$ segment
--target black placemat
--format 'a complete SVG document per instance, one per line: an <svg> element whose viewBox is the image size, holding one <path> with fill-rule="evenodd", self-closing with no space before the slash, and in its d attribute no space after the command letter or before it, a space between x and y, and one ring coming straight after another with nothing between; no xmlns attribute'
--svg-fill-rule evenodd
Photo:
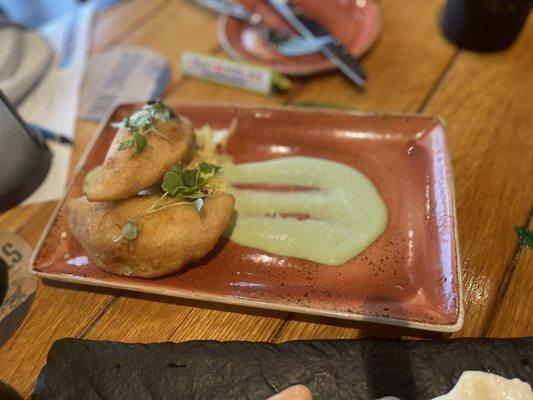
<svg viewBox="0 0 533 400"><path fill-rule="evenodd" d="M519 339L462 339L442 341L341 340L325 341L295 341L278 344L242 342L191 341L182 343L136 344L68 339L56 341L49 352L47 363L39 375L34 394L34 399L117 399L263 400L292 384L305 384L310 388L316 400L355 399L369 400L392 394L404 400L414 399L427 400L447 392L452 388L464 370L480 370L533 383L533 338Z"/></svg>

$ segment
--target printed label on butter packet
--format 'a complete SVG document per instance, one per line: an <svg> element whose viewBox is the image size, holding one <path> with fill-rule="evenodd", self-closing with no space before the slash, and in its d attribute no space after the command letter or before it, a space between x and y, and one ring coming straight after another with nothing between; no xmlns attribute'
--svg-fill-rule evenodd
<svg viewBox="0 0 533 400"><path fill-rule="evenodd" d="M183 72L187 75L213 82L227 85L264 94L270 94L274 85L274 76L275 72L270 69L244 63L235 62L215 57L188 52L183 52L181 60Z"/></svg>

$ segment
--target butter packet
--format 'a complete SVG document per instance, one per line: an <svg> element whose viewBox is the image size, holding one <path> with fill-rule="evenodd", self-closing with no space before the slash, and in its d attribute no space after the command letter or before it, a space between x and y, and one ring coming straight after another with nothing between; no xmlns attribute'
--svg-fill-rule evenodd
<svg viewBox="0 0 533 400"><path fill-rule="evenodd" d="M209 56L191 52L183 52L181 58L182 71L186 75L194 77L211 82L227 85L242 89L264 94L271 94L275 89L282 90L287 90L291 87L292 83L287 77L267 67L257 65L248 63L231 61L227 59L219 57Z"/></svg>

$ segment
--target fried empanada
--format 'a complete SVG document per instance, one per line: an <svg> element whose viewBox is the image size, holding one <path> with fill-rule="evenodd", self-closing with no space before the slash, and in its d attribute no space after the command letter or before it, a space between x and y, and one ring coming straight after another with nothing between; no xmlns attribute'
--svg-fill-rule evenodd
<svg viewBox="0 0 533 400"><path fill-rule="evenodd" d="M203 257L213 248L229 223L233 212L234 198L228 193L205 198L203 206L199 212L191 205L178 205L166 208L148 215L144 213L158 200L159 196L136 196L128 200L108 203L91 203L84 197L73 199L67 203L67 215L73 234L80 242L89 256L99 268L114 274L150 278L161 276L177 271L187 264ZM121 235L121 227L133 219L138 230L138 236L132 240L115 240Z"/></svg>
<svg viewBox="0 0 533 400"><path fill-rule="evenodd" d="M94 185L87 195L88 200L100 202L119 200L127 198L150 186L160 183L166 171L170 169L174 163L178 163L184 160L189 156L194 143L194 132L189 120L183 117L177 119L171 119L160 123L156 126L157 132L146 134L146 144L141 152L137 152L136 145L132 145L132 133L128 127L121 127L117 133L109 149L100 173ZM127 143L129 139L130 146L126 148L120 148L121 143Z"/></svg>

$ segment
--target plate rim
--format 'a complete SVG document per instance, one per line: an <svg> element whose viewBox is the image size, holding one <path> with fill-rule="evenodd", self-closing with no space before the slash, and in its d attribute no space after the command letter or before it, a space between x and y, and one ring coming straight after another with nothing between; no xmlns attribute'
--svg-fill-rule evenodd
<svg viewBox="0 0 533 400"><path fill-rule="evenodd" d="M464 302L462 274L453 173L453 169L448 150L446 124L441 116L433 116L425 114L335 109L324 107L317 107L309 108L287 105L268 105L244 103L191 101L168 102L171 107L190 106L206 108L214 106L237 110L241 109L284 110L303 112L319 112L327 114L338 114L351 116L409 118L433 121L442 127L442 132L445 143L446 154L450 187L451 219L455 244L457 303L457 317L453 323L447 324L413 321L390 317L375 316L331 310L325 310L309 307L273 303L260 300L244 299L226 295L213 295L208 293L164 288L147 287L141 284L116 283L105 280L54 273L42 272L35 269L35 261L50 230L87 159L100 137L103 131L110 122L111 116L120 108L131 106L138 106L144 103L137 102L119 103L109 110L99 124L91 140L82 154L72 174L64 195L57 204L44 229L34 249L27 267L31 276L36 276L42 279L80 284L88 286L106 287L155 294L164 296L211 302L219 304L228 304L252 308L281 311L363 322L368 322L436 332L451 333L459 331L464 323Z"/></svg>
<svg viewBox="0 0 533 400"><path fill-rule="evenodd" d="M308 68L305 70L295 70L278 65L277 67L271 65L265 64L260 61L254 60L250 60L242 56L234 47L229 40L226 31L228 21L236 18L220 14L217 19L217 37L224 53L234 60L238 60L255 64L271 69L284 74L297 77L299 76L303 77L326 72L334 71L338 68L332 62L326 59L324 64L330 64L326 66L317 68L317 67ZM372 2L376 10L377 20L375 28L372 36L368 43L357 57L357 59L362 59L376 44L383 27L383 17L379 6L375 0L367 0Z"/></svg>

